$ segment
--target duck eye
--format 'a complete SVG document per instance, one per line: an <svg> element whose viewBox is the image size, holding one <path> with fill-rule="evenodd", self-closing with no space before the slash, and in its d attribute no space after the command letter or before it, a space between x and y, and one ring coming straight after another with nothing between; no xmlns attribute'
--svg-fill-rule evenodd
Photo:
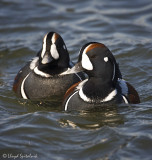
<svg viewBox="0 0 152 160"><path fill-rule="evenodd" d="M108 57L104 57L104 61L107 62L108 62Z"/></svg>

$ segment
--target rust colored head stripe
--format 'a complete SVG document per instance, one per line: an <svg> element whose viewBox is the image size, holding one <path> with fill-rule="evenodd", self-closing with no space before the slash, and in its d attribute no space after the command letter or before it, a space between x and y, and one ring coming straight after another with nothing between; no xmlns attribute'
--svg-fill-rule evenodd
<svg viewBox="0 0 152 160"><path fill-rule="evenodd" d="M86 53L93 49L97 47L100 48L104 48L106 46L104 44L98 43L94 43L92 44L87 48Z"/></svg>
<svg viewBox="0 0 152 160"><path fill-rule="evenodd" d="M56 41L58 39L59 35L56 33L54 33L54 40Z"/></svg>

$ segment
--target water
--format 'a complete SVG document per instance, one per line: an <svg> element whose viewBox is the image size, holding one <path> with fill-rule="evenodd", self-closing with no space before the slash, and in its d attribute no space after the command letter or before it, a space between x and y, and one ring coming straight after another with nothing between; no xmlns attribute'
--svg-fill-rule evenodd
<svg viewBox="0 0 152 160"><path fill-rule="evenodd" d="M141 159L148 160L152 160L152 104L152 30L152 4L151 0L128 0L124 1L118 0L93 0L69 0L65 1L57 0L53 1L45 0L30 1L22 0L1 0L0 3L0 159L11 159L70 160L84 159L85 160L113 160L117 159L130 160L137 160ZM70 54L71 59L75 62L77 59L78 52L82 45L90 41L98 41L104 43L113 53L119 63L123 77L131 83L137 90L141 98L141 104L128 106L124 105L116 108L107 108L102 111L86 112L64 112L59 109L61 107L55 101L50 104L35 103L17 98L12 91L12 86L15 75L22 66L38 52L42 45L42 38L48 31L57 31L64 39Z"/></svg>

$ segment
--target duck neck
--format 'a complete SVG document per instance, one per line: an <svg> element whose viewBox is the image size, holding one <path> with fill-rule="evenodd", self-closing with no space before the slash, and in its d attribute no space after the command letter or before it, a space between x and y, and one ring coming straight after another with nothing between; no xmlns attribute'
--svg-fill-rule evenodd
<svg viewBox="0 0 152 160"><path fill-rule="evenodd" d="M89 98L92 99L101 99L101 100L108 96L111 92L115 90L115 88L112 81L106 81L101 78L98 78L93 77L89 78L89 79L83 87L83 89L82 89L84 94Z"/></svg>
<svg viewBox="0 0 152 160"><path fill-rule="evenodd" d="M67 70L68 68L68 64L66 65L60 66L62 65L58 65L58 61L54 61L50 63L44 65L44 64L39 63L38 69L43 72L49 74L54 75L58 74L57 75Z"/></svg>

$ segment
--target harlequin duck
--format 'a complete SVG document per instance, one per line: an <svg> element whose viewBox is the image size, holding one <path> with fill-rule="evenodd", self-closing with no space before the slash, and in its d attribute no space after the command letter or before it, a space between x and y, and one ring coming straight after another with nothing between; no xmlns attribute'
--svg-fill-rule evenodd
<svg viewBox="0 0 152 160"><path fill-rule="evenodd" d="M73 64L70 60L68 51L64 42L62 38L59 34L54 32L50 32L44 36L42 49L33 60L27 63L19 72L16 77L13 85L13 89L16 93L19 96L25 99L32 99L47 98L53 96L63 96L68 88L75 83L81 81L85 79L85 76L81 73L75 73L66 75L66 71L70 69L71 68Z"/></svg>
<svg viewBox="0 0 152 160"><path fill-rule="evenodd" d="M137 92L134 88L134 87L124 80L122 78L121 71L120 73L119 67L114 57L109 49L103 44L95 42L90 42L83 46L81 50L80 51L78 62L71 70L67 71L67 75L69 73L77 73L81 71L83 71L88 75L88 79L86 79L71 86L67 91L64 97L63 106L65 111L70 110L75 110L92 109L96 107L99 107L109 105L113 105L121 103L140 103L140 100Z"/></svg>

